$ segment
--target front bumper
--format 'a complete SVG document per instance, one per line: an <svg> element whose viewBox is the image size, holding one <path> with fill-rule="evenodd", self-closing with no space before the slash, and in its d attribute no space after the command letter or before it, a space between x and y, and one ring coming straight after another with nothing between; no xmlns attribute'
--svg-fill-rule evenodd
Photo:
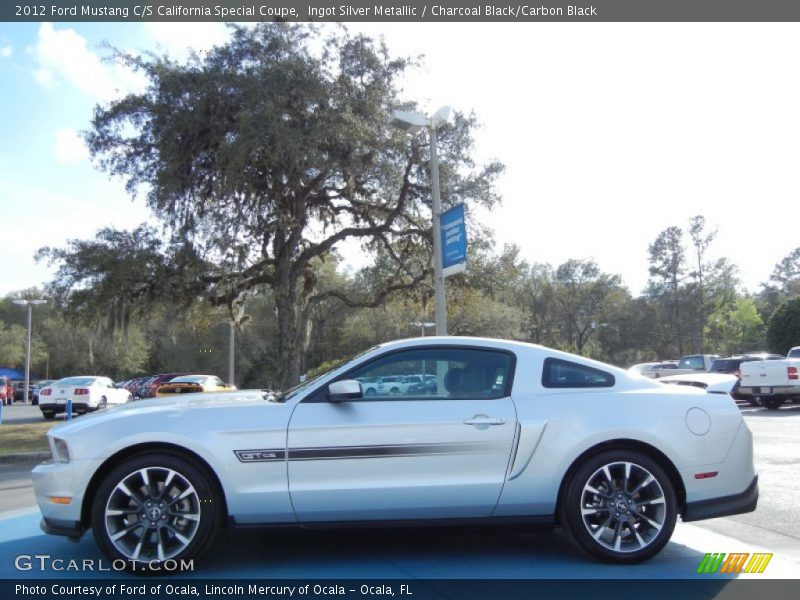
<svg viewBox="0 0 800 600"><path fill-rule="evenodd" d="M682 520L686 522L752 512L756 509L759 494L758 485L758 476L756 475L746 490L740 493L728 496L692 502L688 502L682 516Z"/></svg>
<svg viewBox="0 0 800 600"><path fill-rule="evenodd" d="M68 537L72 541L78 541L86 531L80 522L43 518L40 524L41 529L48 534L64 536Z"/></svg>
<svg viewBox="0 0 800 600"><path fill-rule="evenodd" d="M43 517L40 528L47 533L66 536L74 540L79 538L87 530L82 522L81 513L85 490L91 475L95 471L99 461L73 460L68 463L46 461L34 468L31 474L36 500ZM67 504L51 502L52 497L68 497L73 500Z"/></svg>

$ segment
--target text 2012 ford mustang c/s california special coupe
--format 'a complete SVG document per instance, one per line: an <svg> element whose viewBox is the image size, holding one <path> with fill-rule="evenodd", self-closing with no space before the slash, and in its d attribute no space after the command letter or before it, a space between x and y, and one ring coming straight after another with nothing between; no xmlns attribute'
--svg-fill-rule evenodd
<svg viewBox="0 0 800 600"><path fill-rule="evenodd" d="M753 511L758 495L751 434L731 397L684 386L666 386L599 362L530 344L478 338L431 337L392 342L373 348L340 367L278 396L255 390L150 400L118 407L52 429L49 434L53 460L33 470L34 485L46 532L79 538L89 527L106 556L135 565L197 557L210 545L221 523L310 526L335 523L382 524L403 521L416 524L517 523L519 527L559 523L582 549L601 559L622 563L640 562L658 553L670 539L678 514L688 521ZM415 376L436 382L401 393L364 395L364 382L390 376Z"/></svg>

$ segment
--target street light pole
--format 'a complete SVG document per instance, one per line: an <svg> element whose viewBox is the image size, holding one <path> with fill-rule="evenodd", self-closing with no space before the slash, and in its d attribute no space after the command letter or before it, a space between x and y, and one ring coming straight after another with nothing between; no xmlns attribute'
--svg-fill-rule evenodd
<svg viewBox="0 0 800 600"><path fill-rule="evenodd" d="M442 272L442 245L440 224L441 212L440 187L439 178L437 144L437 128L431 124L429 128L431 181L432 193L432 218L434 245L434 285L436 312L435 314L436 334L440 336L447 336L445 284Z"/></svg>
<svg viewBox="0 0 800 600"><path fill-rule="evenodd" d="M451 120L452 109L448 107L442 107L430 118L422 113L416 112L393 111L389 124L412 135L424 127L428 130L430 146L430 171L432 195L432 223L433 229L435 313L436 336L447 336L445 283L442 268L442 245L440 225L441 207L437 146L437 129Z"/></svg>
<svg viewBox="0 0 800 600"><path fill-rule="evenodd" d="M26 405L29 401L30 377L31 347L32 312L32 305L46 304L46 300L14 300L14 303L18 305L27 305L26 356L25 373L24 392L23 401Z"/></svg>
<svg viewBox="0 0 800 600"><path fill-rule="evenodd" d="M234 378L235 352L234 348L235 338L235 325L232 321L230 324L229 348L228 367L228 384L232 386L235 385Z"/></svg>
<svg viewBox="0 0 800 600"><path fill-rule="evenodd" d="M428 327L434 327L436 323L430 322L426 322L416 321L411 323L413 325L421 328L421 337L425 337L425 328Z"/></svg>

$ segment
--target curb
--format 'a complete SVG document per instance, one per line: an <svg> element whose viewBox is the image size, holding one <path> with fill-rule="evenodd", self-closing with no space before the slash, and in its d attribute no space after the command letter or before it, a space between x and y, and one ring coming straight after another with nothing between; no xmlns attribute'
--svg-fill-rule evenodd
<svg viewBox="0 0 800 600"><path fill-rule="evenodd" d="M15 453L0 455L0 464L26 463L33 462L39 462L47 460L51 457L51 453L48 451L42 451L38 452Z"/></svg>

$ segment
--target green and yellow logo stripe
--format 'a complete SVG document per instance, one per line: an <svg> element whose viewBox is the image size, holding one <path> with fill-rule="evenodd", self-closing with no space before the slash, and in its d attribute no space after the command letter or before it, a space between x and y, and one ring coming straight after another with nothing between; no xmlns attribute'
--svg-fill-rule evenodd
<svg viewBox="0 0 800 600"><path fill-rule="evenodd" d="M773 553L707 553L702 560L697 568L697 574L714 574L718 573L733 574L743 573L752 574L758 574L763 573L773 556Z"/></svg>

